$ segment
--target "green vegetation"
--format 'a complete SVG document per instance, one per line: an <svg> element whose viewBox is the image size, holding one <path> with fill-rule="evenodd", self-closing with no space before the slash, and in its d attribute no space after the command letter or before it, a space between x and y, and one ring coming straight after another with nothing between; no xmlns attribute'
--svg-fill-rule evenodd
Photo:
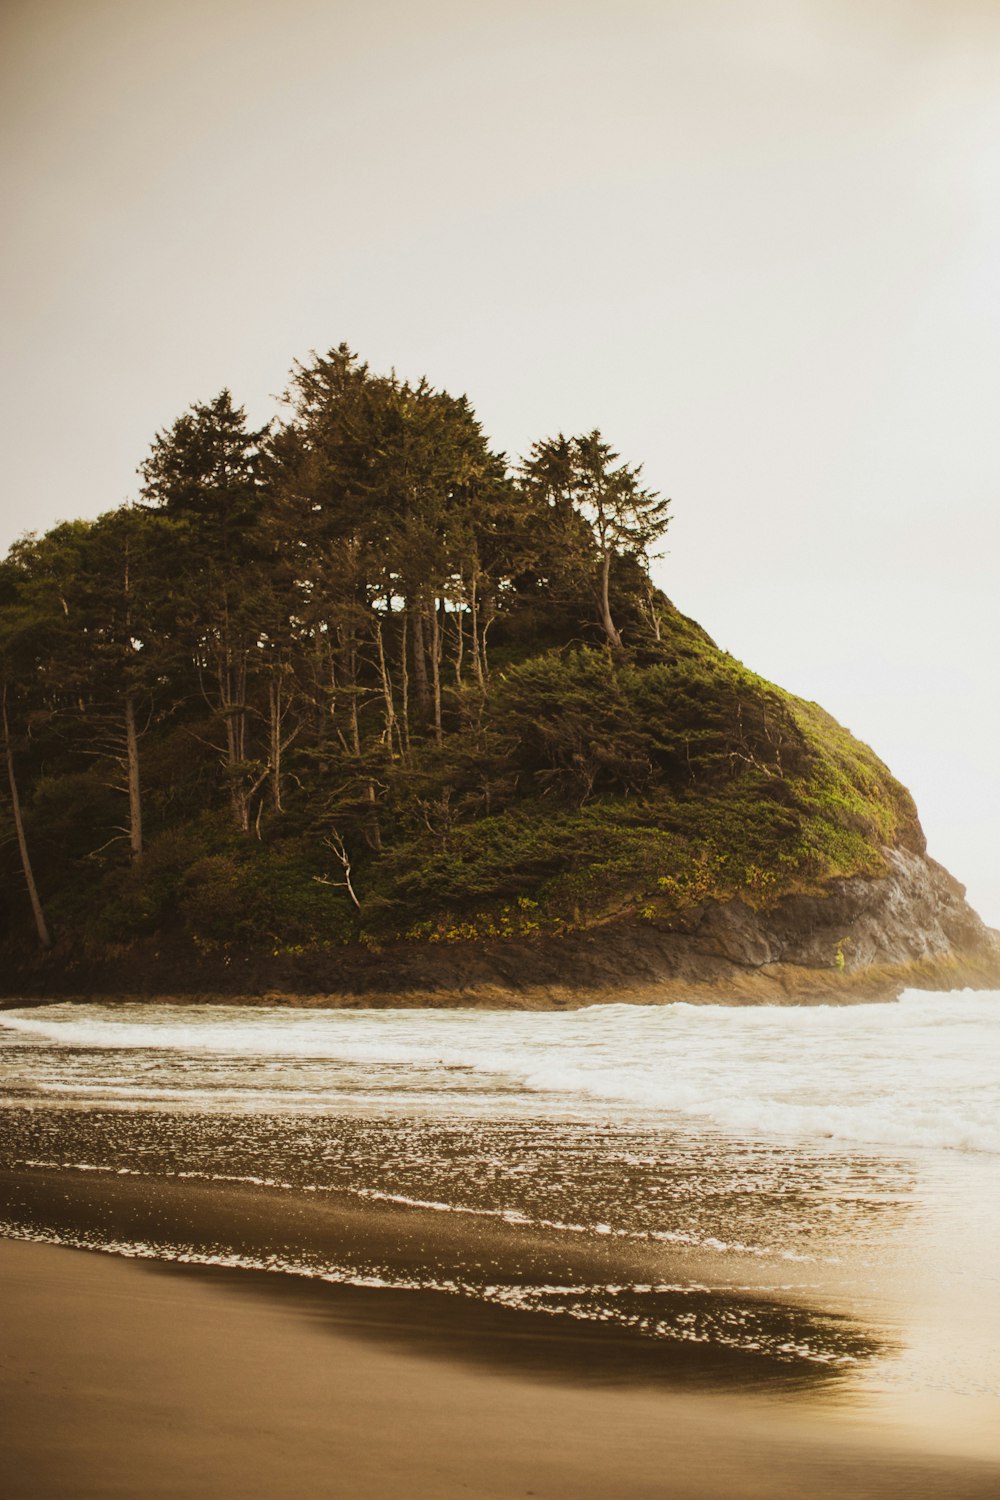
<svg viewBox="0 0 1000 1500"><path fill-rule="evenodd" d="M616 918L664 924L706 899L737 896L758 907L838 876L882 871L884 845L921 843L913 802L877 758L816 706L791 697L726 656L650 582L648 557L667 527L668 507L596 434L542 441L518 467L491 450L466 399L373 373L343 346L294 369L283 423L254 433L227 393L191 409L153 442L137 503L18 542L0 566L0 654L5 778L2 943L15 961L38 944L68 955L110 958L147 938L188 945L192 953L299 954L396 941L451 942L552 933Z"/></svg>

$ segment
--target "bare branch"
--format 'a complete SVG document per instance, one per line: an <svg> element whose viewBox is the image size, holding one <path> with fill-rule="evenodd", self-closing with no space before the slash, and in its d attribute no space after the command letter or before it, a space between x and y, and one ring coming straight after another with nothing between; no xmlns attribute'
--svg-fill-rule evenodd
<svg viewBox="0 0 1000 1500"><path fill-rule="evenodd" d="M361 904L354 889L351 879L351 861L343 841L336 830L332 830L330 836L323 841L326 845L336 856L344 871L344 880L336 881L320 876L312 876L315 882L325 885L346 888L349 896L358 911L361 911Z"/></svg>

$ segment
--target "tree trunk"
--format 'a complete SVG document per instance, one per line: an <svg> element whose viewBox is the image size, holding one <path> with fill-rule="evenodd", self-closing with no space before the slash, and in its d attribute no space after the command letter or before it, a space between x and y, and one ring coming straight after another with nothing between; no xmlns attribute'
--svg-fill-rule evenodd
<svg viewBox="0 0 1000 1500"><path fill-rule="evenodd" d="M138 735L136 727L134 698L130 693L125 695L124 712L129 810L129 832L131 860L136 864L142 859L143 851L142 813Z"/></svg>
<svg viewBox="0 0 1000 1500"><path fill-rule="evenodd" d="M480 647L479 630L478 567L474 567L471 575L469 593L471 637L471 650L474 674L481 694L485 697L485 685L482 656Z"/></svg>
<svg viewBox="0 0 1000 1500"><path fill-rule="evenodd" d="M330 715L330 700L335 690L335 680L328 689L328 679L333 672L325 637L315 630L313 638L313 654L312 681L310 685L310 695L316 716L315 723L315 748L322 756L326 745L328 722Z"/></svg>
<svg viewBox="0 0 1000 1500"><path fill-rule="evenodd" d="M488 632L496 617L496 611L492 594L488 594L484 602L482 631L481 632L481 661L484 684L484 698L489 676L488 647Z"/></svg>
<svg viewBox="0 0 1000 1500"><path fill-rule="evenodd" d="M348 680L349 718L351 733L351 745L356 756L361 756L361 743L358 709L357 672L357 657L356 646L352 630L350 637L349 645L346 651L346 667Z"/></svg>
<svg viewBox="0 0 1000 1500"><path fill-rule="evenodd" d="M7 692L5 684L2 696L2 723L11 805L22 866L40 945L46 949L52 945L33 874L23 823L15 773L7 710Z"/></svg>
<svg viewBox="0 0 1000 1500"><path fill-rule="evenodd" d="M401 672L401 705L403 736L403 743L408 757L410 748L409 700L409 677L407 663L409 614L404 610L402 618L400 656Z"/></svg>
<svg viewBox="0 0 1000 1500"><path fill-rule="evenodd" d="M197 666L202 695L212 714L223 721L225 743L220 753L229 785L230 802L235 825L242 833L250 833L250 795L242 781L246 771L247 726L247 693L250 650L244 632L232 625L229 596L224 586L213 611L206 616L207 640L198 650ZM214 679L214 688L210 692L204 680L207 673Z"/></svg>
<svg viewBox="0 0 1000 1500"><path fill-rule="evenodd" d="M601 592L600 596L602 623L606 635L610 644L613 648L620 649L622 645L621 637L615 625L610 611L609 592L609 580L612 555L610 547L604 551L601 572Z"/></svg>
<svg viewBox="0 0 1000 1500"><path fill-rule="evenodd" d="M647 602L655 640L659 643L662 639L661 622L652 587L649 587L647 594Z"/></svg>
<svg viewBox="0 0 1000 1500"><path fill-rule="evenodd" d="M245 760L246 738L246 714L244 705L245 661L241 667L234 666L233 653L227 642L218 664L217 677L219 692L219 706L224 716L226 741L225 762L230 779L230 794L234 820L238 829L248 835L250 828L249 799L239 781L240 772L237 768L242 766Z"/></svg>
<svg viewBox="0 0 1000 1500"><path fill-rule="evenodd" d="M392 683L389 675L385 653L381 620L375 619L375 633L378 652L379 669L385 708L385 723L384 738L391 758L395 758L396 752L394 742L394 735L398 740L398 729L394 705Z"/></svg>
<svg viewBox="0 0 1000 1500"><path fill-rule="evenodd" d="M434 714L434 733L436 745L441 745L443 740L440 670L441 648L441 635L438 617L437 600L432 600L429 608L431 640L431 656Z"/></svg>
<svg viewBox="0 0 1000 1500"><path fill-rule="evenodd" d="M129 832L131 861L136 864L141 860L143 853L142 813L138 735L136 727L134 694L126 690L124 701L124 718L128 796L129 802ZM123 595L125 603L126 642L130 642L132 634L132 591L129 538L126 534L124 546ZM133 649L126 644L126 650Z"/></svg>
<svg viewBox="0 0 1000 1500"><path fill-rule="evenodd" d="M455 612L457 635L455 658L455 673L457 685L461 689L463 682L462 674L464 654L464 609L461 603Z"/></svg>
<svg viewBox="0 0 1000 1500"><path fill-rule="evenodd" d="M408 610L412 626L411 635L414 676L417 704L421 715L425 716L429 715L431 702L430 688L428 678L424 637L422 601L418 599Z"/></svg>
<svg viewBox="0 0 1000 1500"><path fill-rule="evenodd" d="M268 685L269 697L271 788L273 810L277 815L283 812L281 768L282 750L282 688L280 676L272 676Z"/></svg>
<svg viewBox="0 0 1000 1500"><path fill-rule="evenodd" d="M375 853L381 853L383 847L375 786L370 780L365 787L365 800L368 806L366 837L366 841Z"/></svg>

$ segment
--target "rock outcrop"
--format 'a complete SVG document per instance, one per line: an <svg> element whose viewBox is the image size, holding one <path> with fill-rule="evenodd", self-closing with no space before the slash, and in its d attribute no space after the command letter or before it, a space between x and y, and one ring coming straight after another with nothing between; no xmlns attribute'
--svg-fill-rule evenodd
<svg viewBox="0 0 1000 1500"><path fill-rule="evenodd" d="M961 955L978 959L1000 954L1000 937L985 926L965 900L965 888L934 860L906 849L884 849L890 872L883 878L856 877L831 881L823 895L791 895L780 900L771 911L752 911L738 899L722 904L709 904L684 925L699 950L750 969L781 963L854 975L874 967L956 959Z"/></svg>

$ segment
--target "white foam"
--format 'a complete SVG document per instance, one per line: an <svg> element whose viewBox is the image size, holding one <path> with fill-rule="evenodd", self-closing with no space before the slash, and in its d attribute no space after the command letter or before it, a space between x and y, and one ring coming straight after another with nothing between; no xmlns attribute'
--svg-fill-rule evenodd
<svg viewBox="0 0 1000 1500"><path fill-rule="evenodd" d="M323 1111L333 1107L445 1110L457 1105L477 1113L656 1117L691 1121L731 1133L908 1148L1000 1153L1000 993L908 994L895 1004L832 1006L608 1005L567 1013L382 1010L298 1010L274 1007L57 1005L0 1014L0 1041L19 1099L55 1094L68 1100L184 1108Z"/></svg>

